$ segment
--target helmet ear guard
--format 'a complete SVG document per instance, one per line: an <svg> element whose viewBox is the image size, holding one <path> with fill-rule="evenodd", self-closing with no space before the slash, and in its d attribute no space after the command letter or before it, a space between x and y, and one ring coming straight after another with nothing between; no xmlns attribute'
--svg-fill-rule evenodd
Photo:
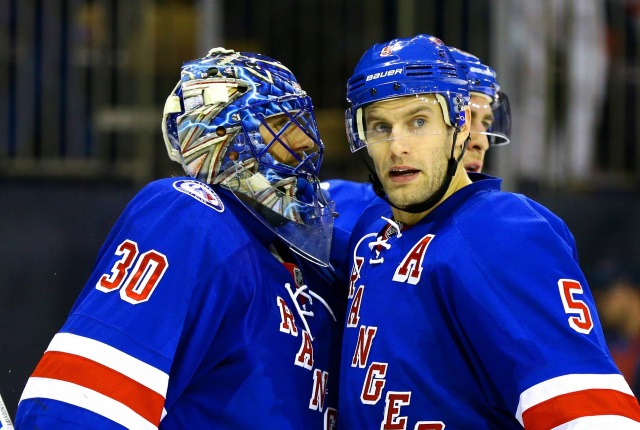
<svg viewBox="0 0 640 430"><path fill-rule="evenodd" d="M459 129L463 127L466 123L466 113L465 111L461 111L458 115L457 118L457 122L456 127Z"/></svg>
<svg viewBox="0 0 640 430"><path fill-rule="evenodd" d="M459 129L466 124L466 114L463 107L468 104L469 96L466 97L466 103L464 103L465 97L460 94L452 95L454 96L449 95L449 101L443 94L436 94L436 98L441 106L443 113L443 119L447 125ZM449 114L449 108L452 106L453 114ZM451 119L453 116L453 122Z"/></svg>

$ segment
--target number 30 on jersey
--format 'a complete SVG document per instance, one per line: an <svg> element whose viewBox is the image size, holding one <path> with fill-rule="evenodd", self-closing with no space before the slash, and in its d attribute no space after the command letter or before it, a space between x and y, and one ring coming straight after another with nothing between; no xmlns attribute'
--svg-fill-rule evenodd
<svg viewBox="0 0 640 430"><path fill-rule="evenodd" d="M111 269L111 273L102 275L96 286L97 290L107 293L120 289L120 295L123 300L132 304L137 304L148 301L168 267L168 262L166 256L154 250L148 251L140 254L137 243L127 239L119 245L115 253L120 259L115 262Z"/></svg>

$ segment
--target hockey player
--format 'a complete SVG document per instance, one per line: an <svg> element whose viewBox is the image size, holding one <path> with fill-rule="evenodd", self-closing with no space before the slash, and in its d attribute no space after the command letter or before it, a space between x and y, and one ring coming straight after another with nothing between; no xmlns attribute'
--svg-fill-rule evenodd
<svg viewBox="0 0 640 430"><path fill-rule="evenodd" d="M483 170L485 155L490 146L502 146L510 143L510 108L508 98L496 80L496 73L492 68L482 63L478 57L457 48L449 47L455 61L462 67L469 85L470 96L471 126L470 138L467 144L462 160L465 171L479 173ZM332 245L332 265L340 271L349 270L346 252L353 227L363 210L370 204L374 203L378 204L383 203L375 193L370 183L334 179L325 181L321 185L335 205L339 216L334 222L334 231Z"/></svg>
<svg viewBox="0 0 640 430"><path fill-rule="evenodd" d="M469 104L471 113L470 124L470 137L463 155L462 162L466 172L480 173L484 166L484 160L486 153L491 146L502 146L510 143L510 107L507 95L501 88L496 79L496 72L490 67L484 64L475 56L462 50L452 47L448 47L455 61L463 70L469 85L470 100Z"/></svg>
<svg viewBox="0 0 640 430"><path fill-rule="evenodd" d="M181 79L166 101L162 129L170 159L181 163L188 176L158 180L145 187L128 205L103 245L94 270L62 329L56 334L23 391L15 422L18 429L257 429L333 429L336 421L337 359L344 317L343 292L332 289L330 273L321 268L328 260L333 213L319 191L317 175L324 148L317 131L311 101L286 66L266 56L216 48L205 57L183 64Z"/></svg>
<svg viewBox="0 0 640 430"><path fill-rule="evenodd" d="M469 178L461 163L463 147L470 134L469 88L464 73L444 44L435 37L420 35L374 45L363 55L347 85L347 123L352 151L365 150L370 156L372 174L389 205L370 205L356 224L351 241L352 267L340 372L340 426L349 429L576 429L640 429L640 407L607 350L592 296L577 261L575 241L565 224L547 209L524 196L500 191L500 180L478 173Z"/></svg>

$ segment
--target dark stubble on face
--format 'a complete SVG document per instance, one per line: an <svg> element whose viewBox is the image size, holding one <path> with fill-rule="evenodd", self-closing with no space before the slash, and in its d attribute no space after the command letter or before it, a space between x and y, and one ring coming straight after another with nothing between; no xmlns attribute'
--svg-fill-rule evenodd
<svg viewBox="0 0 640 430"><path fill-rule="evenodd" d="M423 159L419 165L413 165L421 170L421 174L418 181L398 186L393 184L387 178L387 183L385 187L390 201L395 205L401 207L422 203L430 198L439 189L443 182L446 173L449 155L449 149L443 145L438 149L432 150L435 152L431 158L431 163ZM396 164L389 161L390 165Z"/></svg>

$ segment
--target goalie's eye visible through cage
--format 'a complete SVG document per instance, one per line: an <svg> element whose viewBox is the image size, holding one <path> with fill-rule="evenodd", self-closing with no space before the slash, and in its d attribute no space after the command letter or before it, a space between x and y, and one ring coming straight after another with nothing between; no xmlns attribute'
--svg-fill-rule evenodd
<svg viewBox="0 0 640 430"><path fill-rule="evenodd" d="M310 114L305 112L289 112L290 116L283 113L264 118L264 122L260 127L260 134L265 144L265 147L261 155L266 151L270 153L276 161L289 166L295 168L310 160L308 157L312 157L318 153L318 137Z"/></svg>

